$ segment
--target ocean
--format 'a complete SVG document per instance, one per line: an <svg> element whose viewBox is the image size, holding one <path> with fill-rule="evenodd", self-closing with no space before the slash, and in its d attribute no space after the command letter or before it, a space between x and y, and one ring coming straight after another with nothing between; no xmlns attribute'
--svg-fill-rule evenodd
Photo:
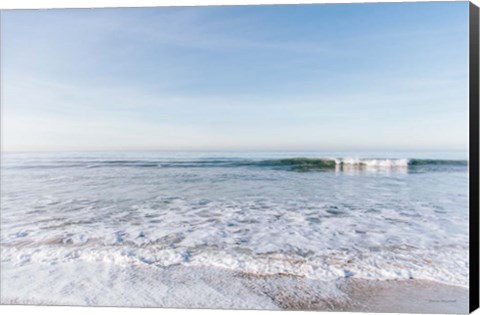
<svg viewBox="0 0 480 315"><path fill-rule="evenodd" d="M224 272L259 277L282 276L333 283L339 279L386 280L424 280L468 289L468 249L469 245L468 196L468 162L465 153L396 152L392 153L366 152L73 152L69 153L3 153L1 164L1 230L2 302L93 305L203 306L207 307L226 306L211 296L241 296L241 291L223 292L215 283ZM276 308L267 303L253 301L249 304L226 304L227 307ZM174 279L154 281L156 274L176 269ZM208 280L196 278L183 279L182 273L212 274ZM173 290L186 286L190 295L182 297ZM332 296L340 292L331 289Z"/></svg>

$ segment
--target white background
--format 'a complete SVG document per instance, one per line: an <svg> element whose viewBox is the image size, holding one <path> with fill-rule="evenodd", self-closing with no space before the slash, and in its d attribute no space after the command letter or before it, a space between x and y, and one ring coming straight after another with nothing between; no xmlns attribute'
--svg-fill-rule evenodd
<svg viewBox="0 0 480 315"><path fill-rule="evenodd" d="M0 9L61 8L116 7L170 6L215 5L263 4L289 4L312 3L355 3L378 2L399 2L401 1L368 0L339 0L327 1L311 0L307 1L303 0L199 0L136 0L36 0L0 0ZM182 314L195 315L204 315L208 314L225 315L254 315L279 314L271 311L209 310L160 309L134 308L88 307L71 307L63 306L59 307L33 306L0 306L0 312L3 314L32 314L47 315L66 314L71 315L84 314L95 315L99 314L103 315L108 314L131 315L135 314L146 315L160 314L165 315L178 315ZM306 312L301 312L283 311L281 315L291 315L306 314ZM327 314L338 315L351 315L356 313L338 313L330 312ZM473 0L472 2L480 7L480 0ZM401 2L420 2L412 0L404 0ZM478 310L473 314L480 315L480 311Z"/></svg>

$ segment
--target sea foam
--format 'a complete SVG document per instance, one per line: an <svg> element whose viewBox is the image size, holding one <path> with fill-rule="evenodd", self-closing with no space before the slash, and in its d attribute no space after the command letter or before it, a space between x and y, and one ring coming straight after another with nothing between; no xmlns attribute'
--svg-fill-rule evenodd
<svg viewBox="0 0 480 315"><path fill-rule="evenodd" d="M350 278L378 280L420 279L468 287L468 174L465 160L422 157L394 157L330 158L333 154L319 157L302 153L276 156L256 154L245 156L174 155L116 156L101 154L89 156L69 154L38 157L32 155L12 156L2 162L1 236L2 266L10 270L31 270L51 266L64 271L63 277L71 277L71 265L103 264L120 268L169 268L175 266L198 268L216 268L260 276L286 275L322 281ZM6 287L15 280L8 277L1 282Z"/></svg>

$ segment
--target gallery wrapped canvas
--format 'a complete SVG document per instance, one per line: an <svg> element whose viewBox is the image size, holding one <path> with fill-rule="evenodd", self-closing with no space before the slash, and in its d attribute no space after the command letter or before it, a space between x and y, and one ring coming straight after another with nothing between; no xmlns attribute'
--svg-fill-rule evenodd
<svg viewBox="0 0 480 315"><path fill-rule="evenodd" d="M2 10L1 15L1 289L1 304L101 306L439 313L466 313L478 307L478 7L468 2L430 2L420 3L333 4L29 10Z"/></svg>

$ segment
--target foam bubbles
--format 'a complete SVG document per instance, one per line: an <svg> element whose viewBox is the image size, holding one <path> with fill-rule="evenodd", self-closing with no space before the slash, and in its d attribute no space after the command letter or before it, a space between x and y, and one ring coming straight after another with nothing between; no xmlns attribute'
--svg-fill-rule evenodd
<svg viewBox="0 0 480 315"><path fill-rule="evenodd" d="M126 167L119 163L103 163L109 167L59 167L71 164L51 158L43 160L42 165L60 165L56 168L20 168L21 161L15 160L2 169L2 227L1 232L2 266L56 265L59 269L71 263L90 263L130 267L166 268L172 266L213 267L261 275L287 274L325 281L348 277L371 279L424 279L464 286L468 285L468 174L464 168L447 172L410 173L401 171L383 172L347 172L348 167L362 165L367 169L405 169L409 161L401 158L363 159L342 159L335 163L344 167L342 172L287 172L283 169L244 166L232 167L225 162L223 166L181 167ZM99 164L108 157L76 157L76 164L83 159ZM192 161L192 157L169 156L170 161ZM254 156L261 161L272 157ZM157 160L149 155L148 162ZM138 160L128 156L129 161Z"/></svg>

